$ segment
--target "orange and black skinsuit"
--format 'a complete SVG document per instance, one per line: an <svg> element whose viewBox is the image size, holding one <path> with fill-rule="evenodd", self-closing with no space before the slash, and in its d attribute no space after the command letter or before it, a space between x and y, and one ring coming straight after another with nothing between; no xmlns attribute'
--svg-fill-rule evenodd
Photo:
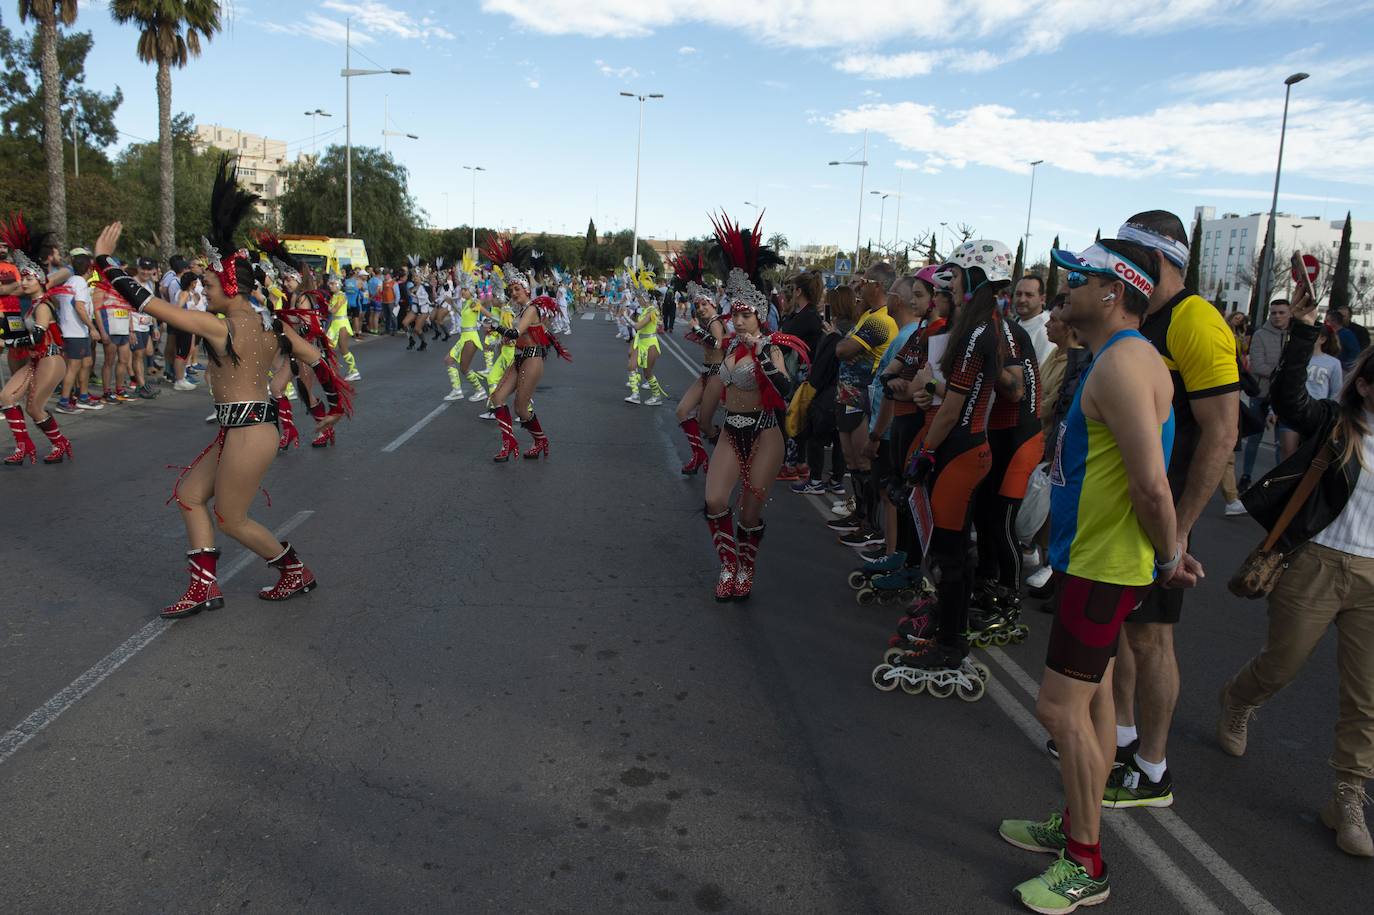
<svg viewBox="0 0 1374 915"><path fill-rule="evenodd" d="M1041 393L1039 367L1030 336L1017 322L999 321L1005 341L1004 367L1021 370L1022 395L1018 401L998 395L989 414L987 436L992 458L992 467L976 498L974 514L978 535L978 578L984 582L996 582L1006 588L1015 589L1019 587L1021 567L1020 547L1015 535L1016 514L1025 495L1029 479L1041 456L1043 448L1042 427L1038 414Z"/></svg>
<svg viewBox="0 0 1374 915"><path fill-rule="evenodd" d="M987 440L987 426L996 380L1001 368L1001 319L996 316L974 327L963 339L949 341L956 353L946 390L966 397L953 427L934 451L933 479L929 483L934 528L929 552L932 566L939 568L937 643L951 652L967 653L968 616L973 570L967 556L975 493L991 469L992 459Z"/></svg>

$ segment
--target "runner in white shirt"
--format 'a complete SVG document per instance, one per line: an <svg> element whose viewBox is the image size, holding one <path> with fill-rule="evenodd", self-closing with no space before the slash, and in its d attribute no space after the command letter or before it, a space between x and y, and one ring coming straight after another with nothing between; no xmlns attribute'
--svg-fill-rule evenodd
<svg viewBox="0 0 1374 915"><path fill-rule="evenodd" d="M68 362L59 400L54 410L70 414L82 410L100 410L104 405L90 396L88 389L90 372L93 365L92 339L105 340L105 335L95 323L90 287L84 278L92 266L89 255L77 255L72 264L73 274L60 285L70 291L53 296L57 304L59 325L64 339L64 354ZM48 264L50 270L62 269L55 250Z"/></svg>
<svg viewBox="0 0 1374 915"><path fill-rule="evenodd" d="M158 393L148 381L146 371L146 360L155 353L154 338L156 326L154 320L146 314L130 309L130 347L133 393L144 399L152 399ZM156 294L156 264L146 259L140 259L135 277L143 287Z"/></svg>

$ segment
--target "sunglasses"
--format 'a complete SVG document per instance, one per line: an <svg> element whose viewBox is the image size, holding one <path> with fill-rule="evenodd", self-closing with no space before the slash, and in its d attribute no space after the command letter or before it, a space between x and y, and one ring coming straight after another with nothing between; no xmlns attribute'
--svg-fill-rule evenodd
<svg viewBox="0 0 1374 915"><path fill-rule="evenodd" d="M1079 288L1087 284L1089 280L1088 274L1075 271L1068 273L1066 278L1067 286L1071 289Z"/></svg>

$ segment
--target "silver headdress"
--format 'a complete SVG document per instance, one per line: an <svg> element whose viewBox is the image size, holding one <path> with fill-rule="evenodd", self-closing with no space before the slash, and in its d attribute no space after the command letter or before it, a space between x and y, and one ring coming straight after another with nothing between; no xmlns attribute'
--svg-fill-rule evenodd
<svg viewBox="0 0 1374 915"><path fill-rule="evenodd" d="M750 310L762 320L766 320L769 310L767 298L757 288L742 269L736 267L731 269L727 277L725 291L730 310L745 309Z"/></svg>

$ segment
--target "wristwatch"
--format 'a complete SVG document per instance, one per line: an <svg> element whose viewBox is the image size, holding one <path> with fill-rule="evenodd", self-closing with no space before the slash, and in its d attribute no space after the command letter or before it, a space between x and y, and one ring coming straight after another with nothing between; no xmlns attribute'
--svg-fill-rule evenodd
<svg viewBox="0 0 1374 915"><path fill-rule="evenodd" d="M924 389L926 393L933 396L937 393L938 385L936 381L932 379L927 382L924 386Z"/></svg>

